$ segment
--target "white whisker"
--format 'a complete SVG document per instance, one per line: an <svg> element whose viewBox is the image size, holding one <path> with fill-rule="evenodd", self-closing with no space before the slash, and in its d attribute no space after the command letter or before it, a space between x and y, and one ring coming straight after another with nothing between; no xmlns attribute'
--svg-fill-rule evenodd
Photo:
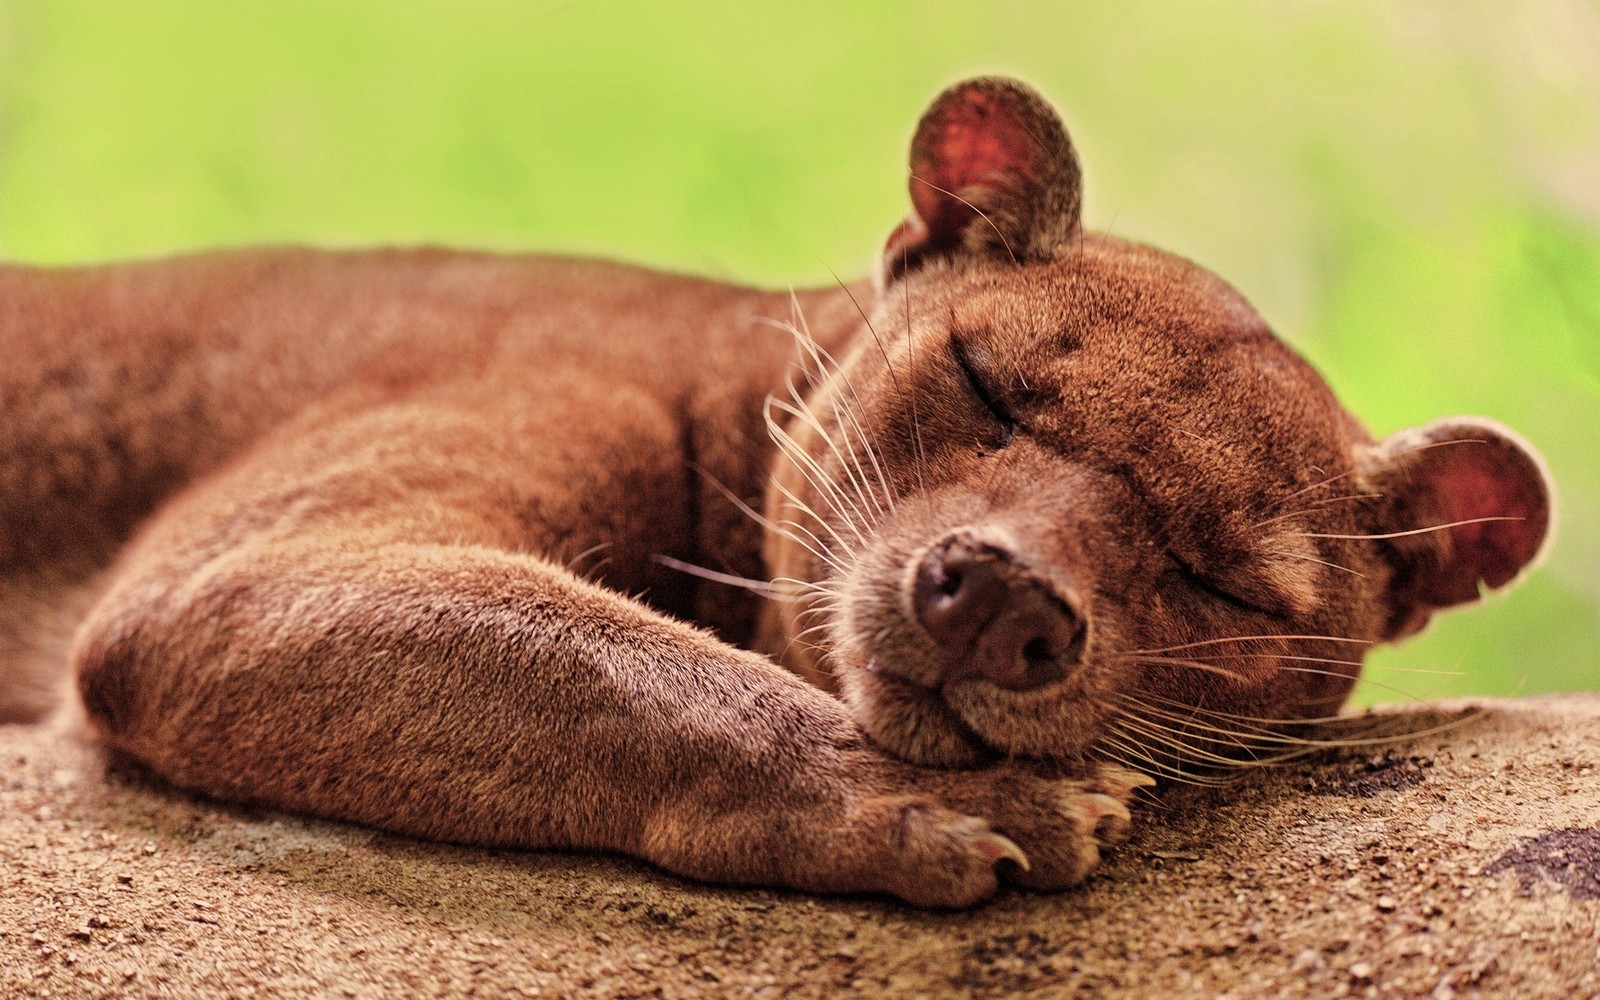
<svg viewBox="0 0 1600 1000"><path fill-rule="evenodd" d="M1294 533L1295 537L1356 540L1369 539L1383 539L1412 536L1462 526L1481 523L1508 521L1523 521L1525 518L1514 516L1488 516L1461 520L1420 528L1384 533L1366 534Z"/></svg>
<svg viewBox="0 0 1600 1000"><path fill-rule="evenodd" d="M772 415L772 409L786 409L791 405L769 395L764 411L769 433L773 440L839 518L845 522L861 544L865 545L866 539L862 532L862 525L868 521L845 491L838 487L816 461ZM861 524L857 523L856 517L861 518Z"/></svg>
<svg viewBox="0 0 1600 1000"><path fill-rule="evenodd" d="M1339 642L1363 645L1372 645L1374 641L1337 636L1306 634L1260 634L1252 635L1222 637L1157 648L1129 650L1116 655L1134 655L1157 654L1231 642L1274 641L1314 641Z"/></svg>
<svg viewBox="0 0 1600 1000"><path fill-rule="evenodd" d="M1325 560L1301 553L1275 550L1266 550L1265 554L1297 559L1323 565L1365 579L1366 575L1354 569L1331 561Z"/></svg>
<svg viewBox="0 0 1600 1000"><path fill-rule="evenodd" d="M1250 528L1260 528L1284 520L1317 512L1316 508L1323 507L1334 503L1353 500L1382 498L1383 494L1379 493L1359 493L1311 501L1309 506L1254 522Z"/></svg>
<svg viewBox="0 0 1600 1000"><path fill-rule="evenodd" d="M658 553L651 556L654 562L667 567L702 579L748 590L768 599L775 600L790 600L794 595L790 588L777 586L773 581L766 581L743 577L713 570Z"/></svg>

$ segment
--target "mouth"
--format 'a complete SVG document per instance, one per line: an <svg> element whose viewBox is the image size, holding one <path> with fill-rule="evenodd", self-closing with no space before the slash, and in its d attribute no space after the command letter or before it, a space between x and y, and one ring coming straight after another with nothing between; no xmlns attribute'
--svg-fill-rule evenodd
<svg viewBox="0 0 1600 1000"><path fill-rule="evenodd" d="M985 740L953 708L938 691L891 674L875 659L869 658L842 692L863 729L885 749L908 762L937 767L973 767L1004 757L1004 751Z"/></svg>
<svg viewBox="0 0 1600 1000"><path fill-rule="evenodd" d="M839 693L863 731L888 752L912 763L943 768L971 768L1014 757L1061 762L1080 761L1094 750L1115 710L1117 683L1109 676L1117 671L1087 669L1076 680L1027 690L1010 690L980 678L959 679L937 687L905 674L893 658L870 654L838 672Z"/></svg>

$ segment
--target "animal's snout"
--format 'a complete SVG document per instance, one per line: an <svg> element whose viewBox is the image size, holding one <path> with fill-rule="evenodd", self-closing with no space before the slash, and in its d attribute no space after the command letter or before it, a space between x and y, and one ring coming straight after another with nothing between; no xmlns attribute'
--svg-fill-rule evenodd
<svg viewBox="0 0 1600 1000"><path fill-rule="evenodd" d="M956 533L930 549L919 564L913 585L912 604L919 623L944 652L946 666L938 676L938 685L979 676L1009 690L1031 689L1060 679L1081 654L1086 626L1081 609L1067 596L1027 571L1011 550Z"/></svg>

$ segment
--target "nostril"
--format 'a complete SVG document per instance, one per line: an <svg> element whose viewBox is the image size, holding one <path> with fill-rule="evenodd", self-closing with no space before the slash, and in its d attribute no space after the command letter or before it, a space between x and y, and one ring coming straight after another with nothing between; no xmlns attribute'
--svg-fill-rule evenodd
<svg viewBox="0 0 1600 1000"><path fill-rule="evenodd" d="M1051 643L1043 635L1029 640L1023 645L1022 654L1030 667L1038 666L1054 660L1055 656Z"/></svg>
<svg viewBox="0 0 1600 1000"><path fill-rule="evenodd" d="M1009 589L1002 568L993 554L959 548L952 540L929 551L919 566L913 589L913 604L917 618L932 639L953 653L959 654L969 649L1007 603Z"/></svg>
<svg viewBox="0 0 1600 1000"><path fill-rule="evenodd" d="M1025 637L1017 649L1011 670L1001 667L988 672L996 684L1017 689L1027 689L1055 682L1064 678L1068 668L1081 658L1084 642L1083 621L1071 609L1052 601L1053 606L1043 614L1032 619L1032 628L1024 627L1021 631ZM997 657L1003 661L1007 656L1000 652Z"/></svg>
<svg viewBox="0 0 1600 1000"><path fill-rule="evenodd" d="M1084 645L1084 620L1069 597L1037 581L1015 583L1008 603L978 638L969 656L966 670L946 679L958 679L962 673L982 677L999 686L1014 690L1028 690L1063 680L1069 669L1080 660Z"/></svg>

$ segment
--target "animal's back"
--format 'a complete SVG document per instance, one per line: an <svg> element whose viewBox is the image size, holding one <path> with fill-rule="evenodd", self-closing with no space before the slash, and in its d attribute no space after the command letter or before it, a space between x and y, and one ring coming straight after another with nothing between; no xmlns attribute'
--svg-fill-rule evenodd
<svg viewBox="0 0 1600 1000"><path fill-rule="evenodd" d="M777 369L791 346L780 335L750 329L753 316L781 305L780 298L729 285L596 261L429 250L326 251L288 248L207 253L165 260L76 268L0 266L0 483L0 721L35 718L55 701L64 643L94 587L92 582L134 530L164 500L288 420L316 423L342 412L377 405L447 382L508 378L527 383L614 385L616 393L653 395L675 412L692 410L695 395L716 389L718 367L737 385L754 384L727 368ZM699 356L706 364L666 363Z"/></svg>

